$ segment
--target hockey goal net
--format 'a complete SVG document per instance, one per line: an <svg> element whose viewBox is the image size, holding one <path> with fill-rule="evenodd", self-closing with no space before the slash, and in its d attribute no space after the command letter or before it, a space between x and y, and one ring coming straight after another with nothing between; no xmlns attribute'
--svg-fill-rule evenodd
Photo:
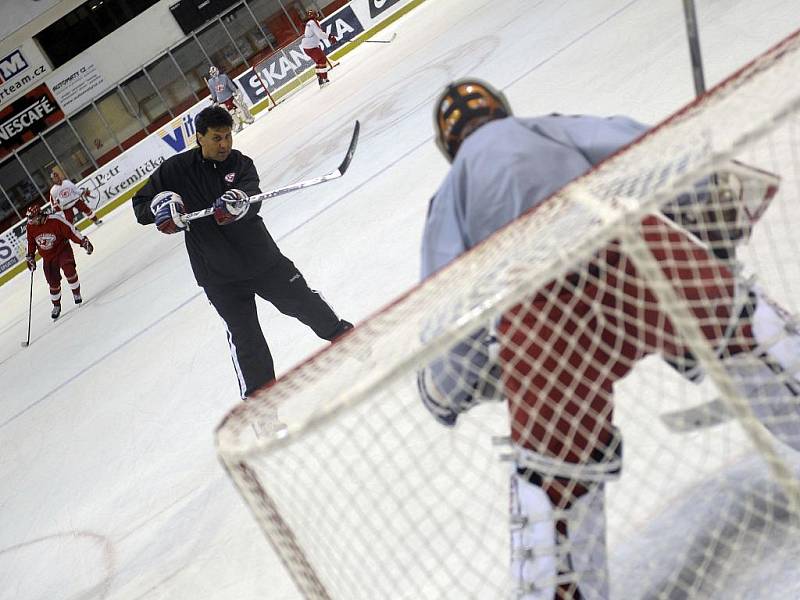
<svg viewBox="0 0 800 600"><path fill-rule="evenodd" d="M800 598L800 408L795 377L800 358L793 315L800 297L800 36L795 34L767 53L360 325L340 341L289 373L259 398L235 408L217 429L217 446L221 460L302 594L310 598L539 598L550 587L569 579L588 598ZM509 539L520 519L509 507L509 477L512 472L552 485L552 465L607 465L618 452L611 421L625 442L621 471L604 475L606 531L587 541L562 538L510 548ZM490 366L502 369L496 383L503 400L483 403L460 415L454 428L442 427L421 402L416 373L437 364L453 385L475 390L493 378ZM511 561L579 551L579 543L604 544L608 568L561 563L554 578L520 582L510 570ZM555 480L572 487L552 518L566 520L570 502L596 483L581 483L585 470ZM584 579L604 580L604 593L582 588ZM453 366L453 348L467 365ZM489 361L475 359L489 347ZM534 456L547 457L539 470Z"/></svg>

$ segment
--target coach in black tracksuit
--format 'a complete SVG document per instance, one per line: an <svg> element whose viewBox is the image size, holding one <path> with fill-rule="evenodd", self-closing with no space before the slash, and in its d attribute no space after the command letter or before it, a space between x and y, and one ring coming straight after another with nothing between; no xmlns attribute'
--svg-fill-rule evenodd
<svg viewBox="0 0 800 600"><path fill-rule="evenodd" d="M280 251L258 214L260 203L249 205L245 198L260 193L259 178L252 160L231 147L232 117L223 107L205 108L195 119L198 147L168 159L153 173L148 182L133 198L133 209L140 224L155 223L160 231L167 233L185 232L186 247L196 280L226 324L233 361L243 398L275 379L274 364L257 316L255 295L261 296L283 313L297 318L323 339L332 340L353 326L346 321L340 320L318 293L310 289L299 270ZM214 216L193 220L188 230L181 219L182 214L214 206Z"/></svg>

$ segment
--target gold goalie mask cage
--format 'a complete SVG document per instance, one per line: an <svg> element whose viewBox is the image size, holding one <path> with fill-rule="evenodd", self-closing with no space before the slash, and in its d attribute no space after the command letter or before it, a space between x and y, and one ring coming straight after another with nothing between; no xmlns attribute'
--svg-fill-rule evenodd
<svg viewBox="0 0 800 600"><path fill-rule="evenodd" d="M504 94L485 82L475 79L461 79L448 84L435 104L434 111L434 123L437 145L449 162L453 161L458 150L464 139L482 125L491 120L503 118L513 114Z"/></svg>

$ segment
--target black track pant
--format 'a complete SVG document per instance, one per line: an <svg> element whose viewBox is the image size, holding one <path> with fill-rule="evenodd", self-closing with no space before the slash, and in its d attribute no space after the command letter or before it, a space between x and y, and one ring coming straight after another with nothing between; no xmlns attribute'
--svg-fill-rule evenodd
<svg viewBox="0 0 800 600"><path fill-rule="evenodd" d="M310 289L301 273L288 258L283 257L279 263L256 279L204 286L204 290L209 300L226 324L233 363L239 381L240 391L243 397L275 378L274 363L258 319L255 299L256 295L270 302L282 313L296 318L308 326L321 338L330 340L338 333L340 319L316 291Z"/></svg>

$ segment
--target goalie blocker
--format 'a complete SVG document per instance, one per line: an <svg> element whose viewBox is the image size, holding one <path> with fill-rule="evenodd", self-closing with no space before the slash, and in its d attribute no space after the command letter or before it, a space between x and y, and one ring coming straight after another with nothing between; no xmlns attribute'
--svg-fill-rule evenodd
<svg viewBox="0 0 800 600"><path fill-rule="evenodd" d="M482 345L465 340L472 353L458 347L427 368L418 379L423 401L440 422L453 426L458 415L489 396L478 392L484 383L498 381L510 413L511 439L519 457L517 473L512 476L517 521L524 520L527 526L513 535L512 575L523 599L540 600L564 597L607 598L602 487L619 469L619 437L613 423L613 387L644 357L657 353L693 381L701 377L690 348L685 346L671 319L620 241L614 241L591 260L508 310L496 325L500 351L496 362L475 358ZM746 397L752 398L756 415L786 443L800 449L800 422L793 365L800 356L800 342L784 315L764 301L761 293L736 277L735 246L745 240L777 190L778 177L738 163L730 163L674 200L663 214L648 215L641 221L638 234L677 296L686 301L702 332ZM514 118L502 94L483 82L463 79L447 86L433 111L439 146L454 165L431 202L423 238L423 277L430 274L648 130L645 126L623 117L551 116L528 119Z"/></svg>

